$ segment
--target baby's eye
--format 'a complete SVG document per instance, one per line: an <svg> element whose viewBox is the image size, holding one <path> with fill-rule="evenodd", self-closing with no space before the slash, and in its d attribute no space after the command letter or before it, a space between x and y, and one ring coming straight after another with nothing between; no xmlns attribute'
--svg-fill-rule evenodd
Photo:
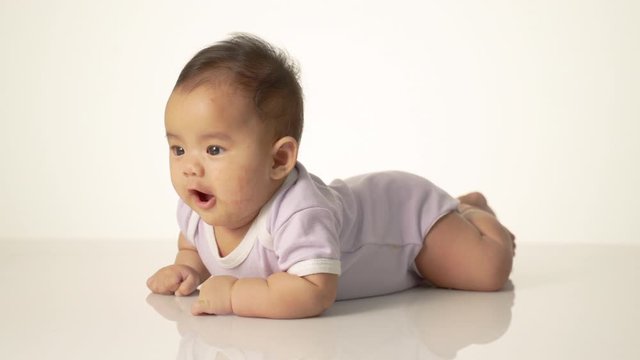
<svg viewBox="0 0 640 360"><path fill-rule="evenodd" d="M179 146L171 146L171 151L174 155L179 156L185 155L184 154L185 152L184 148L183 148Z"/></svg>
<svg viewBox="0 0 640 360"><path fill-rule="evenodd" d="M215 145L211 145L207 147L207 153L210 155L214 156L219 155L224 152L224 149L219 146Z"/></svg>

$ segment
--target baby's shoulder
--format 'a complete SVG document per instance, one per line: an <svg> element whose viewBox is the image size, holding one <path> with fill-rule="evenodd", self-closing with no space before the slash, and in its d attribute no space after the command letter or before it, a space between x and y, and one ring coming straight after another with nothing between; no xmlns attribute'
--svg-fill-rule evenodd
<svg viewBox="0 0 640 360"><path fill-rule="evenodd" d="M335 191L332 187L327 185L318 177L307 172L306 169L300 164L296 167L297 171L297 177L293 183L285 189L276 195L270 209L270 222L273 228L277 228L293 217L313 217L322 214L334 214L340 209L342 200L339 193Z"/></svg>

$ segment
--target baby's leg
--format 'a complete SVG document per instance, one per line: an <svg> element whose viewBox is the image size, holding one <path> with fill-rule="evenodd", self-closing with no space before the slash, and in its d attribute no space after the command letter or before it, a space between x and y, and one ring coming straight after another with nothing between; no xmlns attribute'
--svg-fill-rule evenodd
<svg viewBox="0 0 640 360"><path fill-rule="evenodd" d="M467 208L472 207L476 207L489 213L495 217L495 212L489 207L486 199L483 194L477 192L474 192L458 197L458 199L461 203L459 209L463 213ZM513 244L514 252L516 247L515 241L515 237L509 230L505 228L508 232L512 240Z"/></svg>
<svg viewBox="0 0 640 360"><path fill-rule="evenodd" d="M507 280L511 270L514 252L514 237L506 228L499 223L483 196L477 192L460 198L461 204L458 210L446 215L435 224L424 239L424 244L415 261L417 269L425 279L437 286L465 290L492 291L499 290Z"/></svg>
<svg viewBox="0 0 640 360"><path fill-rule="evenodd" d="M489 207L486 199L483 194L477 192L473 192L468 194L458 197L458 199L462 205L468 205L479 208L486 211L495 216L495 212Z"/></svg>

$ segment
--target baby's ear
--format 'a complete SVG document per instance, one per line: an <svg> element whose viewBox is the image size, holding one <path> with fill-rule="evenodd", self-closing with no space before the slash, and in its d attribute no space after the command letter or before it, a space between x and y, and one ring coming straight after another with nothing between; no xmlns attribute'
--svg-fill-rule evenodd
<svg viewBox="0 0 640 360"><path fill-rule="evenodd" d="M285 136L273 144L272 151L272 161L271 178L275 180L279 180L286 177L294 167L297 161L298 143L293 137Z"/></svg>

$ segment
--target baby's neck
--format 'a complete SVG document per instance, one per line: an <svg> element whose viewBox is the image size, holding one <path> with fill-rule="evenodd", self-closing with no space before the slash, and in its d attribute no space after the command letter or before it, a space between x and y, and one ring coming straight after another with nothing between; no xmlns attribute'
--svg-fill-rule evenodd
<svg viewBox="0 0 640 360"><path fill-rule="evenodd" d="M231 229L223 227L215 227L213 228L215 239L217 246L219 254L222 257L229 255L243 240L251 224L251 223L241 228L235 229Z"/></svg>
<svg viewBox="0 0 640 360"><path fill-rule="evenodd" d="M258 214L254 218L246 224L238 228L219 227L213 227L214 235L220 257L224 257L231 253L243 240ZM273 187L271 191L270 190L271 195L269 199L271 199L283 185L286 179L286 178L272 183Z"/></svg>

